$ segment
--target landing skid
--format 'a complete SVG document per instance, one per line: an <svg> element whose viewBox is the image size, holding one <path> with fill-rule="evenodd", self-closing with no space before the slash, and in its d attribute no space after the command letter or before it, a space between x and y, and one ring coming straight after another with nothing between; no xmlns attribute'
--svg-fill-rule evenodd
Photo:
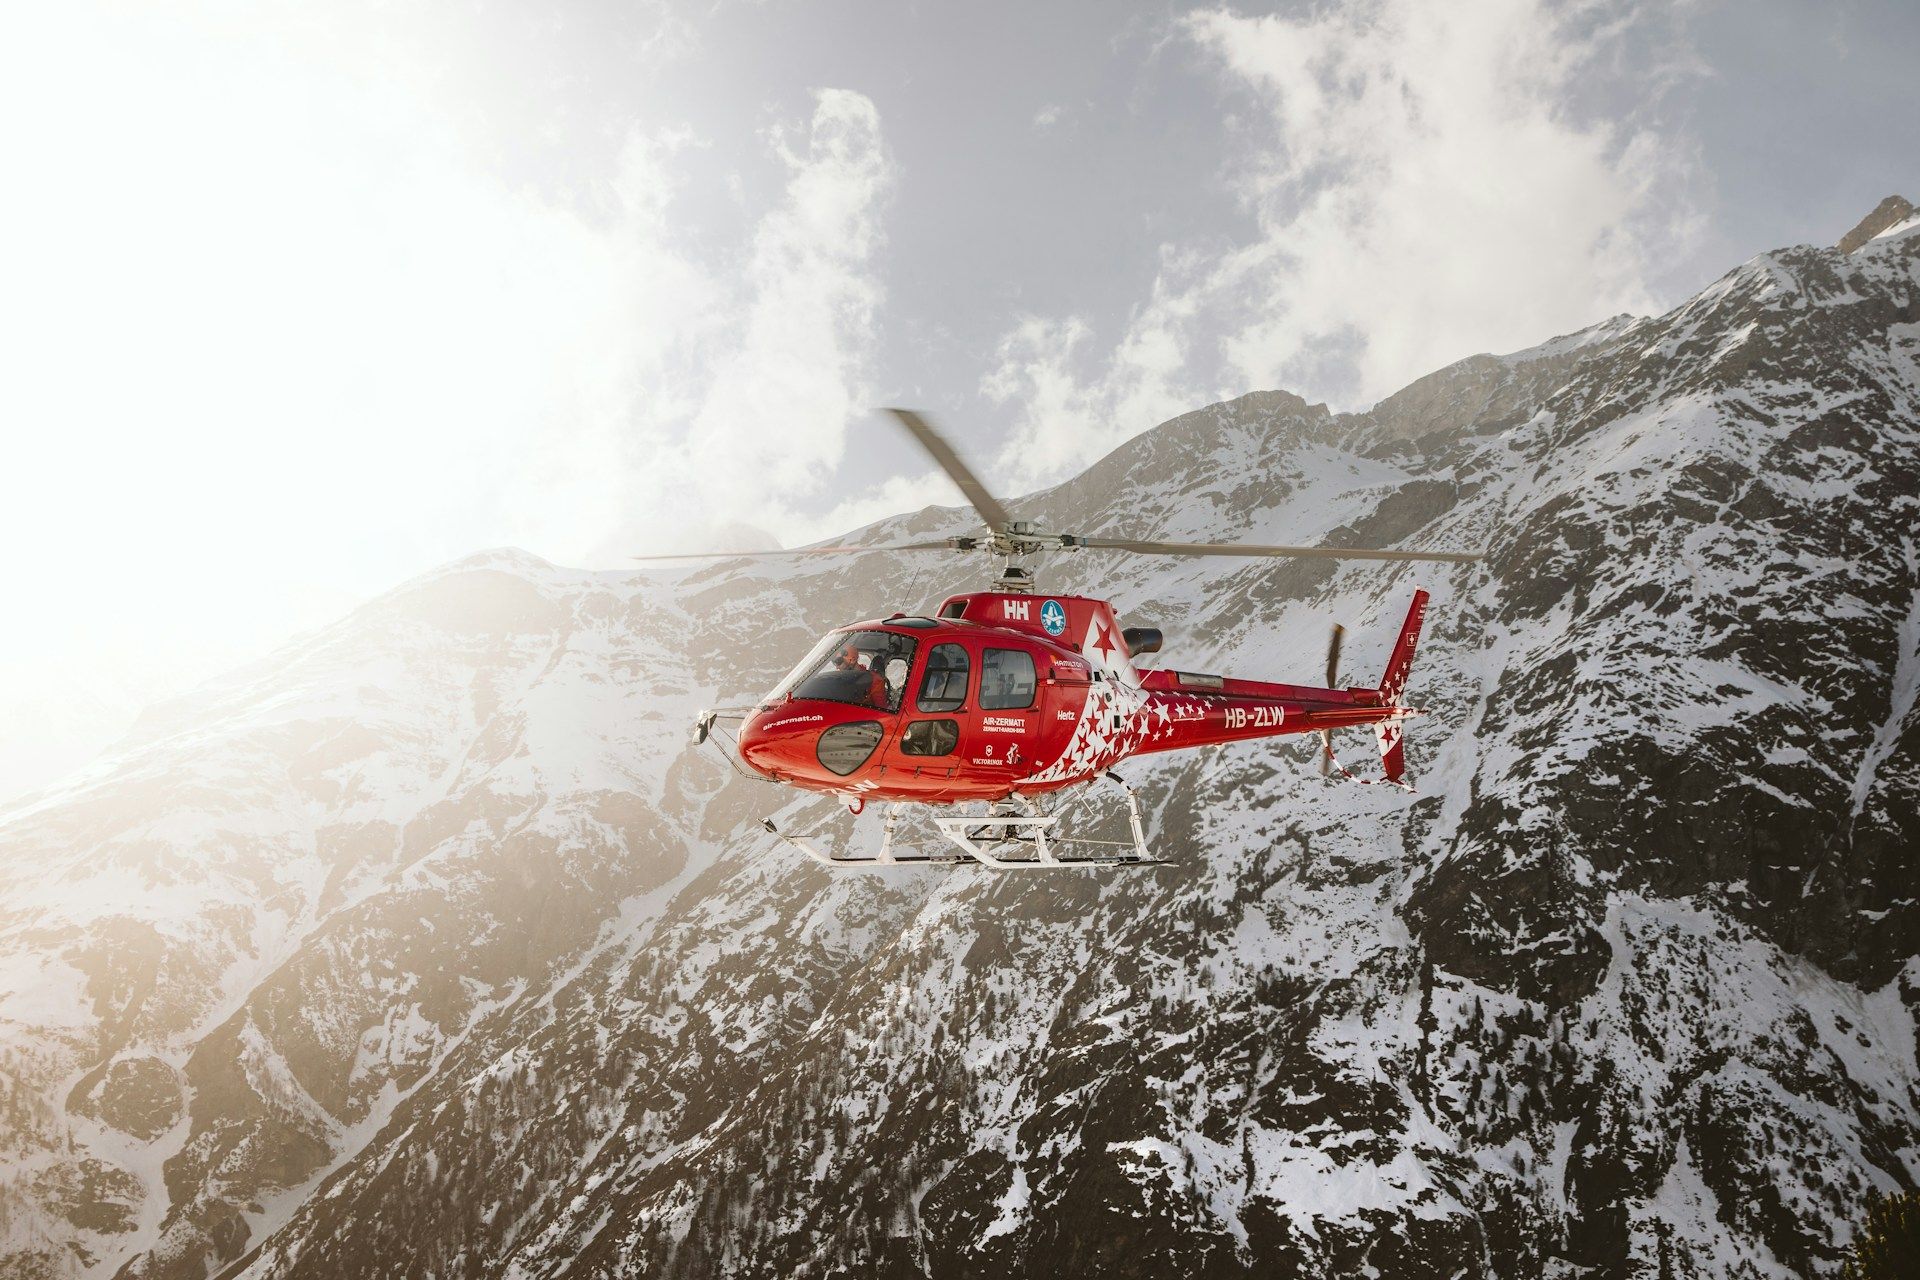
<svg viewBox="0 0 1920 1280"><path fill-rule="evenodd" d="M761 824L770 833L821 865L837 868L861 868L927 864L944 865L976 864L996 871L1053 868L1161 865L1147 847L1137 794L1115 774L1101 775L1122 788L1126 799L1131 840L1103 840L1054 834L1064 808L1045 814L1026 796L996 806L986 815L930 816L931 827L952 846L932 853L895 853L893 845L900 804L887 806L879 852L871 857L839 856L821 852L812 837L785 833L769 818Z"/></svg>

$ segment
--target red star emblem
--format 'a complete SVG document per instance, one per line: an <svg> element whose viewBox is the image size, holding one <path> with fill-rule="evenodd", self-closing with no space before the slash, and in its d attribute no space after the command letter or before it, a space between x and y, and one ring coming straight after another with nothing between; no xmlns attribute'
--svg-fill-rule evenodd
<svg viewBox="0 0 1920 1280"><path fill-rule="evenodd" d="M1102 653L1103 657L1109 657L1112 651L1117 647L1109 624L1105 619L1100 619L1097 624L1096 638L1093 647Z"/></svg>

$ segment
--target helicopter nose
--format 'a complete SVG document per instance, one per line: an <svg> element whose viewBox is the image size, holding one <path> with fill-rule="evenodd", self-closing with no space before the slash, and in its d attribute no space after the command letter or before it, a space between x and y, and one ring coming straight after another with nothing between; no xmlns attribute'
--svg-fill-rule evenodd
<svg viewBox="0 0 1920 1280"><path fill-rule="evenodd" d="M742 725L738 753L745 764L764 776L790 782L838 785L865 765L875 752L883 733L879 722L865 718L847 719L840 708L816 704L810 708L788 704L759 712ZM853 708L843 709L856 715Z"/></svg>
<svg viewBox="0 0 1920 1280"><path fill-rule="evenodd" d="M755 713L743 724L737 741L739 757L748 767L765 776L777 778L793 777L795 767L811 752L796 752L800 739L809 739L818 732L822 719L819 715L797 712L791 708L776 708Z"/></svg>

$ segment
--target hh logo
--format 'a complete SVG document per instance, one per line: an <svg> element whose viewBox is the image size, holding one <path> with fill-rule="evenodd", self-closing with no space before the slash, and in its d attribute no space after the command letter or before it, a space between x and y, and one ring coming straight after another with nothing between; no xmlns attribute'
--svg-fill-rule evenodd
<svg viewBox="0 0 1920 1280"><path fill-rule="evenodd" d="M1003 617L1010 620L1030 621L1030 602L1026 600L1010 600L1003 600Z"/></svg>

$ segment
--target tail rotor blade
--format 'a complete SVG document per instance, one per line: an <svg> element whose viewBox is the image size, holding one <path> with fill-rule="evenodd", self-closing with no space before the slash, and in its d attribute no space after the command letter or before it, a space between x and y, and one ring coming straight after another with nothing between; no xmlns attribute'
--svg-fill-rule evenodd
<svg viewBox="0 0 1920 1280"><path fill-rule="evenodd" d="M1345 628L1336 621L1331 628L1326 663L1326 685L1331 688L1336 686L1339 660L1342 652ZM1321 748L1318 761L1318 771L1322 779L1329 776L1334 759L1330 730L1320 730Z"/></svg>

